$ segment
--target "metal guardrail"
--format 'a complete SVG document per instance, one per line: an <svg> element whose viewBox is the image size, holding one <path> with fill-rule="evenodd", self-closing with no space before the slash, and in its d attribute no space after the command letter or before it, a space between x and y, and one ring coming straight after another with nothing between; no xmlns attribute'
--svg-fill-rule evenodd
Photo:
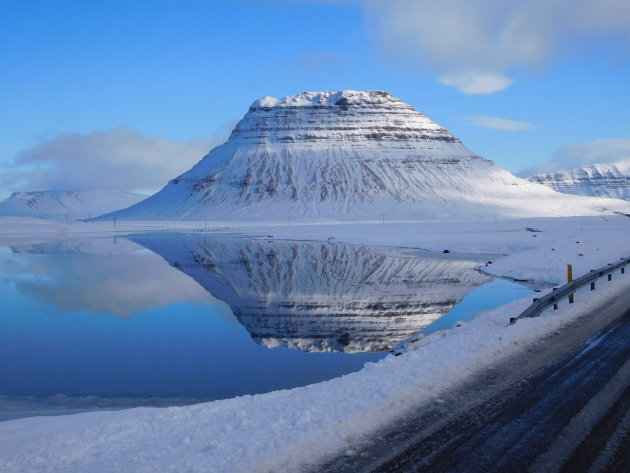
<svg viewBox="0 0 630 473"><path fill-rule="evenodd" d="M609 282L612 278L613 271L620 269L621 274L625 274L625 266L630 264L630 258L623 258L617 263L611 263L603 267L596 270L592 270L588 273L562 286L555 288L549 293L539 298L534 298L533 303L518 316L510 319L510 324L514 323L518 320L524 318L537 317L544 311L553 306L554 310L558 308L559 301L566 297L569 298L569 303L573 303L573 296L576 291L590 284L591 291L595 289L595 282L603 276L608 276Z"/></svg>

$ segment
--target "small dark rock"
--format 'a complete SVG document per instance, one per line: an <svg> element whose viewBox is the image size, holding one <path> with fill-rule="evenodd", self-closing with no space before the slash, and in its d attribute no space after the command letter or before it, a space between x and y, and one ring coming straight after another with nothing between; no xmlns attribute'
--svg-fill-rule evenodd
<svg viewBox="0 0 630 473"><path fill-rule="evenodd" d="M347 111L350 105L350 103L346 97L342 97L342 98L338 100L335 104L335 105L340 106L342 110Z"/></svg>
<svg viewBox="0 0 630 473"><path fill-rule="evenodd" d="M444 254L449 253L450 253L450 250L446 249L442 251L444 252L442 253L446 253Z"/></svg>

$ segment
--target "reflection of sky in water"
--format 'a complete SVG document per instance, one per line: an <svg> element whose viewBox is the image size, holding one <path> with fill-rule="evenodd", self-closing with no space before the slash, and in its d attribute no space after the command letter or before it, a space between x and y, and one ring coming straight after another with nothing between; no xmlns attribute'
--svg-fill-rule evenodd
<svg viewBox="0 0 630 473"><path fill-rule="evenodd" d="M274 304L291 311L265 328L270 336L286 344L287 330L307 347L314 333L335 337L336 316L306 314L286 306L294 297L298 304L313 296L313 284L321 291L333 291L314 295L320 301L350 301L371 305L371 298L385 295L385 300L406 301L420 306L442 294L447 302L437 315L472 290L450 313L427 328L425 332L449 328L458 320L468 321L481 311L526 295L531 291L511 282L496 280L474 289L488 279L470 271L471 263L436 261L419 264L404 258L394 250L374 250L336 244L324 252L320 243L274 243L204 239L178 236L159 240L161 257L128 240L106 238L55 243L0 250L0 421L7 396L97 395L102 397L171 398L175 404L185 399L215 399L270 391L318 382L360 369L365 362L378 360L386 354L311 353L281 346L271 349L254 342L246 329L236 320L229 306L209 293L196 279L218 296L230 286L228 301L238 307L235 294L239 293L249 311L253 306L267 308L266 318L273 319L275 305L264 305L279 295L277 289L267 295L251 288L262 280L245 276L241 266L249 257L252 268L260 267L259 257L269 262L269 247L277 251L276 269L284 276L285 263L297 274L292 282L270 275L264 284L287 289ZM373 322L384 321L377 311L361 319L351 318L358 331L374 329ZM311 269L311 263L342 279L319 284ZM365 262L365 274L355 270L339 271L337 260ZM385 340L404 332L422 330L403 318L400 333L383 334L380 328L373 332ZM454 276L467 279L466 289L448 289ZM186 261L201 260L206 267L186 266ZM430 281L425 295L415 293L426 281ZM367 291L357 286L357 281L369 281ZM180 271L165 261L180 260ZM248 324L255 323L255 316L247 311ZM322 253L328 260L316 261ZM344 337L354 338L354 333L344 333ZM139 404L152 404L145 399Z"/></svg>
<svg viewBox="0 0 630 473"><path fill-rule="evenodd" d="M508 303L514 300L524 297L533 293L534 291L525 286L503 279L496 279L475 289L465 296L463 300L445 315L426 328L422 333L427 334L440 330L451 329L458 322L468 322L472 320L481 313L491 309Z"/></svg>
<svg viewBox="0 0 630 473"><path fill-rule="evenodd" d="M172 270L166 262L141 247L126 240L117 239L115 246L112 239L101 239L111 244L106 246L102 241L98 241L90 246L69 244L62 247L49 245L42 247L37 246L30 251L50 251L51 253L24 253L12 254L8 248L2 248L0 276L10 279L20 293L42 303L41 309L46 310L53 306L64 312L74 312L86 310L99 314L109 314L126 317L151 307L166 306L173 302L183 301L205 303L217 302L210 294L183 274ZM19 248L15 251L29 251Z"/></svg>
<svg viewBox="0 0 630 473"><path fill-rule="evenodd" d="M131 251L116 255L69 253L50 254L12 253L8 248L0 248L0 299L0 395L24 395L47 396L57 394L115 396L181 396L222 398L249 393L263 392L316 382L359 369L367 361L379 359L383 354L348 355L333 353L310 354L282 347L271 350L254 343L245 329L235 321L228 307L211 296L193 280L151 253Z"/></svg>
<svg viewBox="0 0 630 473"><path fill-rule="evenodd" d="M12 381L2 388L4 395L98 394L104 396L158 396L181 395L220 398L305 384L338 375L358 367L368 359L364 357L351 357L338 354L320 354L316 356L284 348L270 350L253 343L245 329L219 316L214 306L185 303L175 303L167 307L148 309L127 320L111 317L94 317L87 312L64 314L57 312L46 314L31 313L26 317L16 315L30 310L29 301L17 298L10 311L15 315L2 316L2 338L0 378ZM350 358L350 363L339 363L338 357Z"/></svg>

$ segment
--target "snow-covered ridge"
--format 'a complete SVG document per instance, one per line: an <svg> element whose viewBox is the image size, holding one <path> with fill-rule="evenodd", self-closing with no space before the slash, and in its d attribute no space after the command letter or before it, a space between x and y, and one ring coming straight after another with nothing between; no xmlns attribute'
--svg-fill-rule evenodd
<svg viewBox="0 0 630 473"><path fill-rule="evenodd" d="M250 109L278 107L312 106L317 105L325 106L338 105L348 106L361 103L380 104L391 102L394 103L402 103L399 99L390 94L389 92L376 90L370 91L364 91L345 90L333 92L306 92L282 98L278 98L267 96L254 102Z"/></svg>
<svg viewBox="0 0 630 473"><path fill-rule="evenodd" d="M0 216L17 216L41 218L60 218L73 220L78 219L94 217L106 212L110 212L124 208L134 204L144 199L145 195L119 190L106 189L108 190L94 190L78 192L68 191L52 191L16 192L0 203Z"/></svg>
<svg viewBox="0 0 630 473"><path fill-rule="evenodd" d="M578 195L615 198L626 200L630 200L630 177L622 172L617 166L610 164L593 164L595 165L579 167L568 171L561 171L553 173L538 174L527 178L532 182L543 184L559 192Z"/></svg>
<svg viewBox="0 0 630 473"><path fill-rule="evenodd" d="M289 217L306 219L373 220L385 216L390 219L493 219L499 217L567 216L597 214L610 205L626 213L630 212L630 207L618 202L607 202L559 194L544 186L518 178L469 150L449 132L409 105L382 91L338 91L334 92L308 92L280 99L267 97L256 102L236 126L227 142L215 148L190 170L172 180L159 192L137 205L116 213L118 217L128 219L197 219L264 221L285 220Z"/></svg>
<svg viewBox="0 0 630 473"><path fill-rule="evenodd" d="M285 346L306 351L337 351L346 353L389 350L399 342L422 330L447 312L474 288L491 279L472 269L479 263L448 258L422 258L405 255L403 250L397 248L379 249L355 245L320 242L271 242L238 238L214 238L198 234L171 234L167 236L140 235L128 237L161 256L173 266L189 275L215 297L227 303L239 321L257 343L268 347Z"/></svg>

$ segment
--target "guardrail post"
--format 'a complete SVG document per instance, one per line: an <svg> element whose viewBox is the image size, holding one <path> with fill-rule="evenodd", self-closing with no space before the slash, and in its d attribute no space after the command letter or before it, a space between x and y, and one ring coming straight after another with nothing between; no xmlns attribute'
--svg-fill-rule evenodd
<svg viewBox="0 0 630 473"><path fill-rule="evenodd" d="M595 290L595 282L591 282L590 285L591 292L593 290Z"/></svg>
<svg viewBox="0 0 630 473"><path fill-rule="evenodd" d="M573 281L572 269L572 265L571 264L567 264L567 282L570 283ZM572 293L568 295L569 304L570 303L571 305L574 301L574 297L573 293Z"/></svg>

